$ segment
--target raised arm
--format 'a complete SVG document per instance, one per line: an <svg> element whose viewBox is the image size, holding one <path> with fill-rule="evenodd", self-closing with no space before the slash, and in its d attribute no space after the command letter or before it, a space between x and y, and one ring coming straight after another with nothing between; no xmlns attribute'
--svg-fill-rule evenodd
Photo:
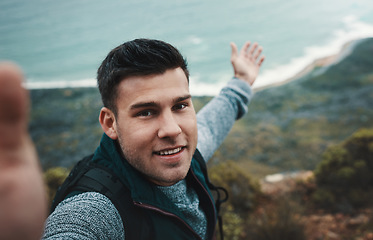
<svg viewBox="0 0 373 240"><path fill-rule="evenodd" d="M231 55L231 61L234 72L234 78L228 82L227 86L222 89L219 95L215 97L197 113L198 135L198 143L197 147L206 161L210 159L214 153L224 140L232 127L235 121L247 113L247 106L253 95L251 88L257 77L261 66L264 60L264 56L261 56L262 48L255 42L250 49L251 42L246 42L239 52L235 43L231 43L232 52Z"/></svg>

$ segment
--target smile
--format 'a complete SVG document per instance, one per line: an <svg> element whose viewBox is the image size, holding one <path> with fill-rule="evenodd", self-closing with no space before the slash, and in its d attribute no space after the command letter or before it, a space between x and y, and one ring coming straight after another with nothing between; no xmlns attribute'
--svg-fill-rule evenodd
<svg viewBox="0 0 373 240"><path fill-rule="evenodd" d="M182 149L182 147L179 147L174 149L168 150L163 150L155 153L162 156L163 156L175 154L181 151Z"/></svg>

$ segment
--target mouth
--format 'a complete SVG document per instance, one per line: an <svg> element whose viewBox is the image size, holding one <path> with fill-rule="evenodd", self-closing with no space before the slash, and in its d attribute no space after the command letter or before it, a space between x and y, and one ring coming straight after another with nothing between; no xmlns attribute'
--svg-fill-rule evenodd
<svg viewBox="0 0 373 240"><path fill-rule="evenodd" d="M184 147L176 147L178 148L163 150L155 152L155 154L162 156L166 156L176 154L182 151L182 149L186 148Z"/></svg>

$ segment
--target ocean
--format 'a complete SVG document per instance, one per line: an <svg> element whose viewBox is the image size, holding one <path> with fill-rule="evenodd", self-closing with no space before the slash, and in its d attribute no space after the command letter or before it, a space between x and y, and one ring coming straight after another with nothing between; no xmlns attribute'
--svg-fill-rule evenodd
<svg viewBox="0 0 373 240"><path fill-rule="evenodd" d="M232 76L232 69L230 63L230 41L241 45L247 40L259 42L263 46L266 59L254 87L258 88L282 82L290 78L317 59L338 53L346 42L361 38L373 37L373 1L369 0L311 0L263 0L259 1L237 0L228 1L218 0L164 0L160 1L140 0L112 0L108 1L90 0L0 0L0 60L10 60L18 63L24 70L28 88L96 87L95 79L98 66L110 50L123 42L137 38L152 38L164 40L176 46L188 60L191 76L190 85L192 95L215 95L219 90Z"/></svg>

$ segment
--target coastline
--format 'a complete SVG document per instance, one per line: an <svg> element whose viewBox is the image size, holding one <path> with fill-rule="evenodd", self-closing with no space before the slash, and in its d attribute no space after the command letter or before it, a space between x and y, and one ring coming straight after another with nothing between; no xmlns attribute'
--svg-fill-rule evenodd
<svg viewBox="0 0 373 240"><path fill-rule="evenodd" d="M327 68L337 63L350 54L359 43L370 38L371 37L365 37L363 38L359 38L349 41L342 45L340 49L337 53L319 58L314 60L292 76L278 82L275 82L264 84L261 86L257 86L254 84L253 88L254 92L261 91L270 88L281 86L290 82L297 80L302 77L310 73L317 68ZM63 81L50 83L38 82L31 83L25 82L25 87L31 91L38 90L45 90L68 89L84 89L97 88L97 84L95 79L84 79L80 81L72 81L67 82ZM192 96L199 97L211 97L217 94L220 90L226 84L220 84L221 86L216 94L208 93L203 93ZM205 88L209 88L209 84L198 83Z"/></svg>
<svg viewBox="0 0 373 240"><path fill-rule="evenodd" d="M255 87L254 90L256 92L264 90L269 88L281 86L288 83L296 80L312 72L314 69L319 68L327 68L339 62L345 57L349 55L359 43L370 38L361 38L353 40L352 40L344 44L341 48L338 53L316 59L315 60L293 76L283 81L274 83L259 87Z"/></svg>

